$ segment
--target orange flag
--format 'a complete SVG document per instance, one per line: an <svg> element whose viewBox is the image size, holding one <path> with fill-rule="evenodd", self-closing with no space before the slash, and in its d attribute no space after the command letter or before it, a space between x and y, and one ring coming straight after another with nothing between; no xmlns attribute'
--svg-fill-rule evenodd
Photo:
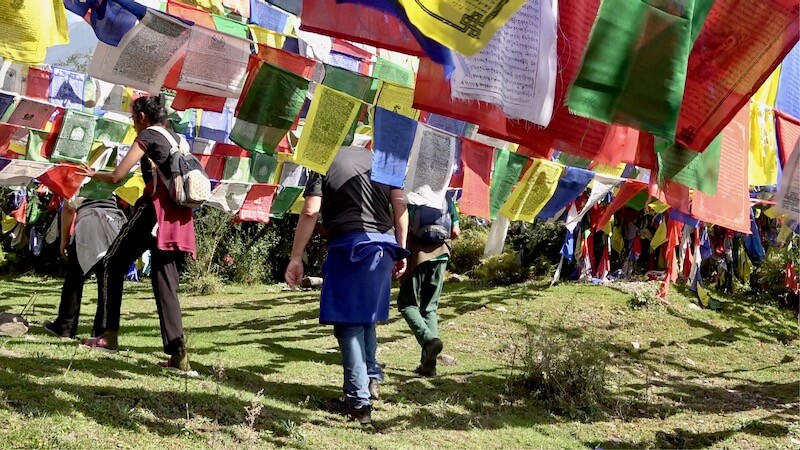
<svg viewBox="0 0 800 450"><path fill-rule="evenodd" d="M461 158L463 165L463 189L459 205L462 214L484 218L490 221L490 186L491 170L494 153L493 147L485 144L461 137Z"/></svg>

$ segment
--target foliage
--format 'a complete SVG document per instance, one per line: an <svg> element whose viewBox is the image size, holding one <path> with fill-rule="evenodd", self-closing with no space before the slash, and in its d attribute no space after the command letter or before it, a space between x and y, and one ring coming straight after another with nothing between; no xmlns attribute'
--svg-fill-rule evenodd
<svg viewBox="0 0 800 450"><path fill-rule="evenodd" d="M560 259L560 251L564 240L565 228L563 224L557 223L550 223L537 220L533 223L521 222L514 222L509 230L507 241L509 246L520 253L521 262L523 266L533 266L533 275L548 275L552 273L553 266L557 265Z"/></svg>
<svg viewBox="0 0 800 450"><path fill-rule="evenodd" d="M453 241L449 266L449 270L454 273L461 274L465 274L471 272L474 268L480 264L488 237L488 229L485 227L474 227L463 230L459 238Z"/></svg>
<svg viewBox="0 0 800 450"><path fill-rule="evenodd" d="M547 407L557 413L575 417L590 415L598 411L607 398L606 384L609 362L608 353L595 342L583 337L576 338L559 328L552 329L539 326L528 328L523 354L520 381L522 386L545 403Z"/></svg>
<svg viewBox="0 0 800 450"><path fill-rule="evenodd" d="M90 50L86 52L75 53L59 60L52 65L75 72L80 73L87 73L93 54Z"/></svg>
<svg viewBox="0 0 800 450"><path fill-rule="evenodd" d="M522 266L517 253L507 251L498 255L494 255L483 260L474 270L473 274L475 278L486 283L494 285L508 285L522 282L528 278L528 270L524 269Z"/></svg>
<svg viewBox="0 0 800 450"><path fill-rule="evenodd" d="M766 258L755 271L754 278L761 290L760 294L761 298L770 301L777 301L782 306L797 309L800 304L798 300L798 295L790 291L786 285L785 271L787 263L792 262L795 266L796 271L800 270L800 235L793 235L788 244L783 249L768 248Z"/></svg>

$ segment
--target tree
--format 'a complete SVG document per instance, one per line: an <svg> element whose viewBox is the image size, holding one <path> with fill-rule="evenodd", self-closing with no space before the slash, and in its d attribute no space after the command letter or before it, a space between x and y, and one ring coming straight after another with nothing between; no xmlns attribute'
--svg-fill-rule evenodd
<svg viewBox="0 0 800 450"><path fill-rule="evenodd" d="M55 66L75 72L80 73L87 73L90 62L93 54L90 50L85 52L75 53L64 58L53 64Z"/></svg>

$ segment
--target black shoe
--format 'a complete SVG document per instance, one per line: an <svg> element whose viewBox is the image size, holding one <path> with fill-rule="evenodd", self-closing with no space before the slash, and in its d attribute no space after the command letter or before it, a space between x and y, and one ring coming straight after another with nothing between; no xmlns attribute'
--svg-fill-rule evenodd
<svg viewBox="0 0 800 450"><path fill-rule="evenodd" d="M434 368L430 370L427 370L427 371L423 369L422 365L420 365L413 371L417 374L423 377L430 378L435 377L436 375L436 369Z"/></svg>
<svg viewBox="0 0 800 450"><path fill-rule="evenodd" d="M424 376L435 376L437 356L440 354L443 349L443 344L441 340L437 338L433 338L424 345L423 352L423 358L417 372Z"/></svg>
<svg viewBox="0 0 800 450"><path fill-rule="evenodd" d="M368 390L369 388L370 397L373 399L379 399L379 384L380 384L379 380L375 379L370 379L369 385Z"/></svg>
<svg viewBox="0 0 800 450"><path fill-rule="evenodd" d="M357 421L362 425L367 425L371 423L371 406L369 405L357 407L346 403L344 401L337 399L330 399L327 403L327 410L330 412L342 415Z"/></svg>
<svg viewBox="0 0 800 450"><path fill-rule="evenodd" d="M56 337L63 339L71 339L74 337L68 334L65 334L57 327L55 322L47 320L43 324L43 329L48 333Z"/></svg>

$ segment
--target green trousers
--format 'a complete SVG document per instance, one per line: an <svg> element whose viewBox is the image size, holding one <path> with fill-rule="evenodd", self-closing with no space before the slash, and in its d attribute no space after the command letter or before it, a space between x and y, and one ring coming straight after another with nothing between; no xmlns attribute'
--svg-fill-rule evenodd
<svg viewBox="0 0 800 450"><path fill-rule="evenodd" d="M419 344L423 346L432 339L438 337L438 316L437 312L439 300L442 289L447 260L430 260L417 265L411 274L404 279L400 287L397 303L399 311L403 316L414 334Z"/></svg>

